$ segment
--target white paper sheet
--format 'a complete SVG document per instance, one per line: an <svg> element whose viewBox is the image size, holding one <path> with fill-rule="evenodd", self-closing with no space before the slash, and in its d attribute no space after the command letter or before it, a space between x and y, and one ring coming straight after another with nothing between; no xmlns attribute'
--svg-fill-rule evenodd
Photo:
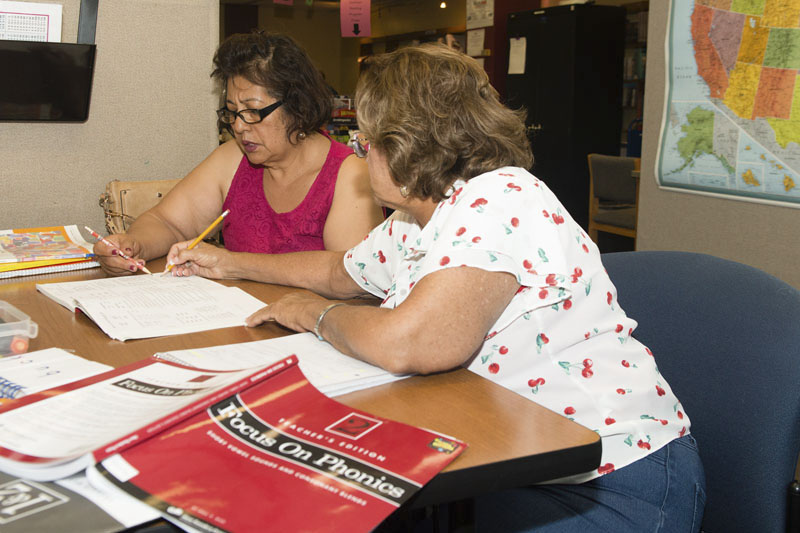
<svg viewBox="0 0 800 533"><path fill-rule="evenodd" d="M394 375L378 367L343 354L326 342L320 341L311 333L303 333L273 339L196 349L170 351L155 354L155 358L160 358L196 367L217 370L230 370L261 366L291 355L297 355L300 368L311 383L322 392L331 397L401 379L408 376L402 375Z"/></svg>
<svg viewBox="0 0 800 533"><path fill-rule="evenodd" d="M55 387L110 370L111 366L88 360L58 348L46 349L8 357L0 358L0 399L5 397L14 398Z"/></svg>
<svg viewBox="0 0 800 533"><path fill-rule="evenodd" d="M526 37L520 37L518 38L511 38L509 41L509 63L508 74L525 74L526 44Z"/></svg>
<svg viewBox="0 0 800 533"><path fill-rule="evenodd" d="M470 56L479 56L483 54L485 38L485 30L484 28L467 31L467 40L466 53Z"/></svg>
<svg viewBox="0 0 800 533"><path fill-rule="evenodd" d="M23 2L0 0L0 39L5 40L33 41L42 42L61 42L62 10L62 4L53 4L33 2Z"/></svg>

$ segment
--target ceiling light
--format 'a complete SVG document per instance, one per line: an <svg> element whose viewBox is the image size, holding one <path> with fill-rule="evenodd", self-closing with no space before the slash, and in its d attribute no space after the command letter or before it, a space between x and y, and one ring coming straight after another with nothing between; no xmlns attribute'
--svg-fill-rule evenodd
<svg viewBox="0 0 800 533"><path fill-rule="evenodd" d="M447 6L445 1L443 1L441 2L439 7L443 9L445 9Z"/></svg>

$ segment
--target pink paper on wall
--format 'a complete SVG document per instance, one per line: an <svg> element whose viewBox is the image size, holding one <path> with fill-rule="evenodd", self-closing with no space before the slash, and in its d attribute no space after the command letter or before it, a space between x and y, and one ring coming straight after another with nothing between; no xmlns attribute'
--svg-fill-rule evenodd
<svg viewBox="0 0 800 533"><path fill-rule="evenodd" d="M370 0L341 0L340 5L340 13L341 33L343 37L367 37L371 35L370 14L371 3Z"/></svg>

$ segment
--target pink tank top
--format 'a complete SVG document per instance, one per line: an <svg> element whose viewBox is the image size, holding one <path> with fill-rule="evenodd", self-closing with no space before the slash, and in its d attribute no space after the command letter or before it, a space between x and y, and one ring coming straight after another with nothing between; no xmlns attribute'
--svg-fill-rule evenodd
<svg viewBox="0 0 800 533"><path fill-rule="evenodd" d="M337 176L343 160L354 152L346 146L331 139L331 145L324 164L303 201L294 210L284 213L276 213L266 199L263 188L263 167L251 165L247 158L243 157L234 177L223 205L223 210L230 209L230 213L224 221L222 230L225 247L230 251L262 253L283 253L313 250L324 250L323 230L332 203Z"/></svg>

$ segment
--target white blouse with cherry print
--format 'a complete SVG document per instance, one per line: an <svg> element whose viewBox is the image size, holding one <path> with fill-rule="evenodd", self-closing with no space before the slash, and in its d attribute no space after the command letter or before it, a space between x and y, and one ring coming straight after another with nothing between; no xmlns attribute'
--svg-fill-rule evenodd
<svg viewBox="0 0 800 533"><path fill-rule="evenodd" d="M544 183L521 168L508 167L455 183L453 194L438 205L429 223L422 229L409 215L397 211L345 255L344 265L355 281L372 294L384 298L382 307L392 308L402 303L421 277L441 269L468 266L514 274L521 287L487 335L479 353L464 365L474 372L598 432L602 438L602 459L600 469L558 481L577 483L608 473L655 451L688 431L691 423L663 377L659 374L651 351L631 336L638 323L627 317L616 301L616 290L603 268L597 247L571 217Z"/></svg>

